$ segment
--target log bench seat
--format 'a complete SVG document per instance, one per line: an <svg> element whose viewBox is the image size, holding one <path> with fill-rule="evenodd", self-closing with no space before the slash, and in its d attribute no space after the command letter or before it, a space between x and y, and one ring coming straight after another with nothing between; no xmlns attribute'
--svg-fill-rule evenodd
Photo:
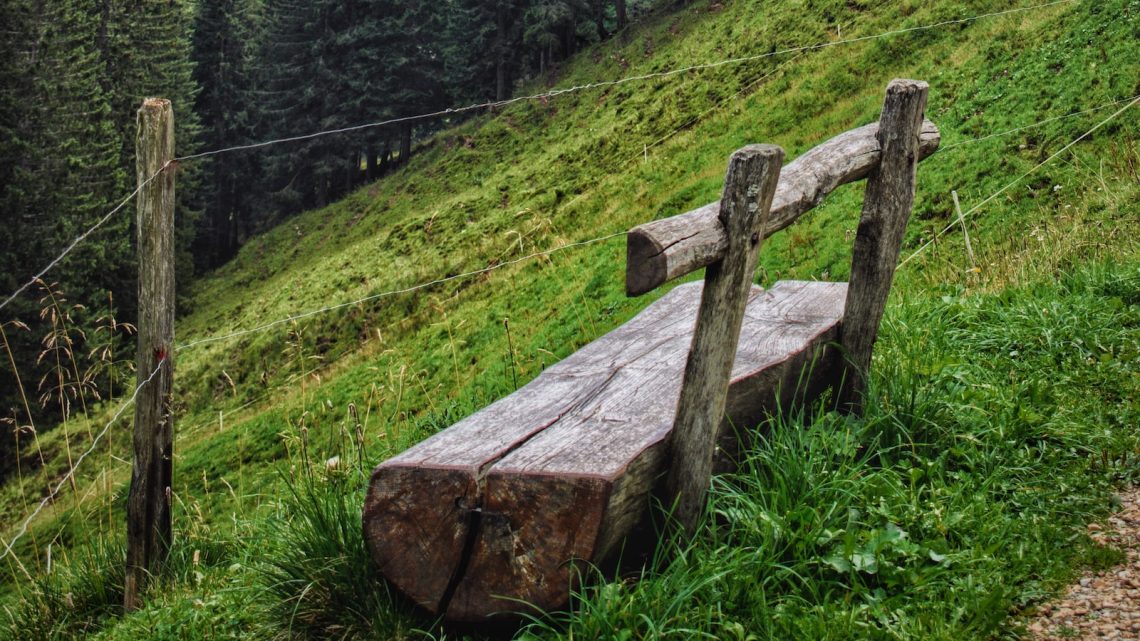
<svg viewBox="0 0 1140 641"><path fill-rule="evenodd" d="M650 493L662 472L703 284L699 282L679 286L620 327L549 368L526 386L378 466L372 477L364 511L365 535L380 571L392 584L426 610L459 621L483 620L488 613L557 608L567 603L576 559L599 563L615 550L648 509ZM794 394L814 395L836 371L834 364L811 361L836 357L826 346L836 340L847 290L846 283L783 281L766 290L752 286L732 372L721 441L729 451L735 441L733 425L750 429L776 408L790 406Z"/></svg>

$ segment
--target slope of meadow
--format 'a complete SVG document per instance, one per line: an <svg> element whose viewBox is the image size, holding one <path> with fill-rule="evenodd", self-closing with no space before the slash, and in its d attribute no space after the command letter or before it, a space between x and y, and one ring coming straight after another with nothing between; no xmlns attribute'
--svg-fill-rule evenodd
<svg viewBox="0 0 1140 641"><path fill-rule="evenodd" d="M145 610L122 618L119 610L122 515L129 472L126 422L115 427L78 473L77 486L41 514L2 566L0 639L92 635L105 639L270 637L403 638L428 634L453 637L384 592L360 547L359 506L367 471L379 461L509 392L567 354L624 321L654 299L623 297L624 242L619 236L403 293L380 295L610 234L717 199L728 154L748 142L777 142L792 156L835 134L876 119L884 86L893 77L923 78L932 85L927 115L943 129L943 149L923 163L904 256L916 251L953 219L952 189L967 209L978 266L972 271L956 227L899 271L877 354L875 402L866 419L854 422L818 409L774 429L740 474L716 479L710 521L694 543L673 545L674 562L634 582L592 581L571 614L541 617L522 636L632 639L703 634L717 638L986 638L1016 634L1019 618L1083 564L1111 564L1120 553L1091 545L1078 527L1111 508L1111 485L1140 477L1140 259L1140 127L1134 107L989 201L985 201L1120 108L1140 90L1140 1L1070 2L967 22L948 22L1008 7L982 2L736 1L692 4L657 17L580 56L549 82L564 87L773 52L755 60L518 103L438 134L401 171L250 241L233 262L192 285L189 308L177 325L176 549ZM846 278L862 188L853 184L764 246L758 280ZM66 464L62 430L40 438L47 469L0 489L5 540ZM85 448L114 407L67 428L72 448ZM368 297L373 299L215 342L198 341ZM805 51L782 50L943 22L942 26ZM45 574L47 543L55 549L55 572Z"/></svg>

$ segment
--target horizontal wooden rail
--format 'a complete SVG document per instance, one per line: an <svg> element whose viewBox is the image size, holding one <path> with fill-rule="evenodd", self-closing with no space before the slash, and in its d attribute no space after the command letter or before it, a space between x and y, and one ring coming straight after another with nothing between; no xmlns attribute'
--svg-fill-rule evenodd
<svg viewBox="0 0 1140 641"><path fill-rule="evenodd" d="M643 294L669 281L721 260L728 247L727 233L717 217L721 204L717 201L687 213L638 226L628 233L626 287L629 297ZM878 166L880 159L877 122L841 134L809 150L783 168L764 232L765 238L789 226L801 215L819 204L826 195L841 185L865 178ZM940 133L934 123L924 120L920 136L920 160L934 154L940 143Z"/></svg>

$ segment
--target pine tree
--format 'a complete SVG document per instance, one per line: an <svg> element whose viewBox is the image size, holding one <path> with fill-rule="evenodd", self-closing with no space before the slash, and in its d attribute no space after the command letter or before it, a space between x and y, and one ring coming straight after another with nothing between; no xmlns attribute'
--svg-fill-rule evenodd
<svg viewBox="0 0 1140 641"><path fill-rule="evenodd" d="M194 78L201 90L196 99L195 110L203 125L202 139L205 149L218 149L252 142L261 113L258 91L260 78L255 67L257 48L263 37L264 20L260 0L202 0L196 15L193 40ZM195 235L194 255L202 269L217 266L235 254L241 241L254 227L254 204L259 192L259 181L249 178L258 175L257 159L253 153L229 153L202 159L202 201L205 211Z"/></svg>
<svg viewBox="0 0 1140 641"><path fill-rule="evenodd" d="M263 54L267 90L263 102L267 107L265 137L288 137L414 115L442 106L447 98L442 79L444 68L438 41L442 22L438 8L422 3L402 3L391 0L364 0L301 2L294 0L272 0L267 6L271 24ZM278 215L323 205L357 184L363 176L379 174L391 164L404 163L411 154L414 123L408 122L392 128L372 129L290 143L267 153L266 166Z"/></svg>
<svg viewBox="0 0 1140 641"><path fill-rule="evenodd" d="M260 138L288 137L320 130L326 119L329 97L334 88L324 49L331 35L324 27L323 16L329 2L320 0L268 0L267 5L267 36L259 56L259 71L265 79L262 101L264 112L257 133ZM324 203L327 193L319 184L328 171L324 165L327 152L326 141L319 138L266 148L262 160L270 200L262 204L261 217L274 221L279 212L291 213Z"/></svg>
<svg viewBox="0 0 1140 641"><path fill-rule="evenodd" d="M171 100L174 112L176 155L186 155L198 149L201 129L194 105L198 90L193 78L191 35L193 24L193 6L189 0L98 0L100 22L99 47L106 69L103 79L104 91L109 98L120 145L120 165L129 169L126 180L121 187L128 192L134 188L135 139L136 113L143 100L149 97L161 97ZM176 210L177 280L185 284L193 273L194 260L190 249L202 205L198 202L201 164L187 163L178 169ZM135 264L130 260L118 279L128 286L116 290L116 294L132 310L135 305Z"/></svg>
<svg viewBox="0 0 1140 641"><path fill-rule="evenodd" d="M117 190L125 175L119 164L118 142L110 115L110 104L100 82L105 67L94 44L98 30L94 0L71 0L51 3L20 1L6 3L3 11L13 38L4 42L2 73L6 91L0 106L3 154L0 172L4 179L0 194L1 284L6 293L14 290L64 249L74 238L95 224L124 194ZM59 283L70 299L89 308L119 284L115 278L117 264L129 250L128 217L113 217L99 232L80 245L45 277ZM5 308L1 322L19 318L30 330L7 333L25 385L41 379L37 360L40 338L47 331L37 315L37 287ZM0 401L7 407L19 391L13 375L6 366L0 379ZM75 344L73 351L79 358L84 346ZM85 318L77 310L75 321L83 324Z"/></svg>

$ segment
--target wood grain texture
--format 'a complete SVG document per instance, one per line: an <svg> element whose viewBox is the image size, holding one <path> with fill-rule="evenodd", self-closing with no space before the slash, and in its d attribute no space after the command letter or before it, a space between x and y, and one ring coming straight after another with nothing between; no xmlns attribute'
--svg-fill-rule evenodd
<svg viewBox="0 0 1140 641"><path fill-rule="evenodd" d="M915 197L917 168L920 152L920 135L929 87L925 82L910 80L894 80L888 86L877 136L881 150L881 161L869 176L861 218L856 234L842 336L842 343L848 364L841 399L850 412L861 413L872 352L896 267L903 237Z"/></svg>
<svg viewBox="0 0 1140 641"><path fill-rule="evenodd" d="M175 307L174 256L174 224L175 172L166 167L174 157L174 119L170 102L162 99L147 99L138 112L137 159L136 167L138 183L144 186L138 195L137 222L139 269L137 337L137 376L141 387L135 403L132 476L127 505L127 567L125 581L124 607L129 611L136 609L147 576L158 572L167 555L171 541L170 491L172 480L173 419L171 409ZM161 368L149 383L143 384L161 364Z"/></svg>
<svg viewBox="0 0 1140 641"><path fill-rule="evenodd" d="M631 230L627 237L627 264L626 283L627 295L634 296L645 293L664 283L716 262L722 257L728 245L727 233L717 220L720 205L719 200L684 214L644 224ZM789 226L801 215L819 204L825 196L839 186L865 178L878 166L881 152L877 135L880 124L874 123L844 133L806 152L783 168L764 233L765 238ZM937 151L941 135L933 122L925 121L922 126L919 149L920 160Z"/></svg>
<svg viewBox="0 0 1140 641"><path fill-rule="evenodd" d="M493 613L525 611L527 606L508 599L522 599L545 608L563 607L574 581L574 559L597 562L614 552L649 507L650 495L665 469L665 446L671 432L703 284L695 283L677 287L638 316L553 366L523 388L375 468L365 504L364 531L370 550L386 579L426 609L453 620L478 621ZM752 427L778 402L818 387L832 373L819 366L810 380L800 383L800 367L836 338L847 286L840 283L779 282L768 291L752 286L742 326L718 442L730 442L735 431L729 424Z"/></svg>
<svg viewBox="0 0 1140 641"><path fill-rule="evenodd" d="M691 348L688 354L670 447L670 463L665 497L673 501L673 521L688 533L694 531L701 515L711 477L717 432L724 412L730 375L764 229L779 177L784 154L781 148L771 145L752 145L735 152L729 162L718 220L728 239L728 246L722 258L708 267Z"/></svg>

